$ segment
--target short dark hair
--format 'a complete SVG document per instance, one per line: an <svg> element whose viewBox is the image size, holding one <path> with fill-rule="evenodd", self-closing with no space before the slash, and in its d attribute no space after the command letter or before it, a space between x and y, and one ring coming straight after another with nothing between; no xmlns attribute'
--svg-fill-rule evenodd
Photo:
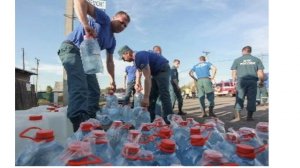
<svg viewBox="0 0 300 168"><path fill-rule="evenodd" d="M178 62L180 63L180 60L179 59L175 59L174 58L173 63Z"/></svg>
<svg viewBox="0 0 300 168"><path fill-rule="evenodd" d="M206 61L206 57L204 56L200 56L199 59L203 61Z"/></svg>
<svg viewBox="0 0 300 168"><path fill-rule="evenodd" d="M127 17L128 21L129 24L130 20L130 17L127 13L123 11L120 11L116 13L115 16L120 15L125 15Z"/></svg>
<svg viewBox="0 0 300 168"><path fill-rule="evenodd" d="M249 54L250 52L251 54L252 50L251 46L246 46L244 47L243 47L242 51L246 50Z"/></svg>
<svg viewBox="0 0 300 168"><path fill-rule="evenodd" d="M161 51L161 47L159 45L155 45L154 47L153 45L153 51L154 49L155 48L159 48Z"/></svg>

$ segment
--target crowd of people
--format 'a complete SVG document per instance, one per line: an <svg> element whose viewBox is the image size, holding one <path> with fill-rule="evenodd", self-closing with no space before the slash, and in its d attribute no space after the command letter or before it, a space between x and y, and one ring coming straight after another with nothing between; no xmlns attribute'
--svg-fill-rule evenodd
<svg viewBox="0 0 300 168"><path fill-rule="evenodd" d="M113 55L116 49L116 41L114 33L119 33L124 31L130 22L130 17L126 12L122 11L117 12L111 19L105 12L95 7L85 0L76 0L74 3L75 12L81 24L72 32L68 36L59 49L58 54L67 73L68 79L68 85L69 103L67 115L73 125L74 132L76 131L81 123L91 118L95 118L96 113L99 109L100 88L95 74L85 74L83 68L80 56L79 46L83 40L85 35L92 36L97 39L101 50L107 50L106 65L110 80L110 86L111 90L116 90L115 77L115 69ZM178 101L178 115L187 115L182 109L183 103L183 99L179 83L179 75L177 70L182 60L178 59L173 60L173 64L171 68L168 59L163 56L161 47L157 45L150 51L136 51L127 45L125 45L118 50L119 57L124 61L134 63L125 69L126 74L124 82L124 86L126 86L126 94L124 104L128 104L132 94L139 92L143 89L144 95L141 105L150 111L151 123L155 118L157 107L161 106L162 110L161 114L167 124L169 123L167 116L174 113L173 111L175 100ZM242 56L236 59L231 67L233 82L237 82L237 95L236 97L234 119L230 122L235 122L240 120L240 113L244 106L245 97L247 97L247 121L253 120L253 114L256 110L257 91L265 93L263 89L264 77L264 67L260 59L251 55L251 47L247 46L242 49ZM217 117L214 111L215 101L214 90L212 82L216 76L217 68L211 63L207 61L205 56L200 56L197 64L192 67L189 73L190 77L195 81L197 88L197 92L202 112L201 117L211 116L212 117ZM209 103L207 112L205 104L205 96ZM141 78L142 74L144 77L144 86L142 86ZM258 99L263 99L264 95ZM176 99L172 95L174 94Z"/></svg>

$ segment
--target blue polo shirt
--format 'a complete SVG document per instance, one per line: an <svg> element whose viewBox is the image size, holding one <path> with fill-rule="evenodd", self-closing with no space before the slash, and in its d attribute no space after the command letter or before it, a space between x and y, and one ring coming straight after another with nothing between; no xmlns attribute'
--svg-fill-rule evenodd
<svg viewBox="0 0 300 168"><path fill-rule="evenodd" d="M194 71L195 72L198 79L201 78L206 78L210 77L210 71L212 64L209 62L201 62L199 63L194 66L193 65L192 71Z"/></svg>
<svg viewBox="0 0 300 168"><path fill-rule="evenodd" d="M137 69L141 70L144 68L149 64L151 70L151 74L152 76L157 75L163 66L164 65L169 63L169 61L161 55L158 55L157 53L146 51L139 51L135 53L135 58L134 62Z"/></svg>
<svg viewBox="0 0 300 168"><path fill-rule="evenodd" d="M135 72L136 74L136 68L133 64L132 66L127 66L125 70L125 71L127 75L127 83L134 81L135 81L136 77Z"/></svg>
<svg viewBox="0 0 300 168"><path fill-rule="evenodd" d="M113 33L111 29L111 21L108 15L101 10L102 9L95 8L96 19L91 18L93 17L88 17L89 21L89 25L97 32L97 40L101 49L102 50L106 49L108 53L113 54L115 49L116 43L116 41ZM72 41L79 49L79 47L81 43L84 39L85 32L83 27L81 24L77 27L76 27L74 31L70 33L67 37L67 40Z"/></svg>

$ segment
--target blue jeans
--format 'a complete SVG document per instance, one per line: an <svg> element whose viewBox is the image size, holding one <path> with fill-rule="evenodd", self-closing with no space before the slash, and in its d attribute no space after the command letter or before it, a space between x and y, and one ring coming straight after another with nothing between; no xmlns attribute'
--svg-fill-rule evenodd
<svg viewBox="0 0 300 168"><path fill-rule="evenodd" d="M97 78L95 74L85 74L81 60L79 48L69 41L66 41L61 44L58 54L65 69L67 74L68 82L67 80L69 98L68 103L69 101L67 113L67 117L70 119L73 124L73 129L76 131L78 128L80 123L90 118L95 118L96 113L99 109L100 89Z"/></svg>
<svg viewBox="0 0 300 168"><path fill-rule="evenodd" d="M240 79L242 80L238 80L237 85L237 90L235 106L235 110L237 111L241 111L244 107L244 102L246 95L247 97L247 111L251 113L255 112L256 110L256 103L257 85L257 81L255 80L244 80Z"/></svg>
<svg viewBox="0 0 300 168"><path fill-rule="evenodd" d="M135 84L135 80L133 81L131 81L127 83L126 91L124 101L125 106L127 104L129 104L129 102L131 95L134 95L135 94L135 90L134 86ZM133 103L132 106L133 108Z"/></svg>
<svg viewBox="0 0 300 168"><path fill-rule="evenodd" d="M152 85L149 100L150 104L149 109L151 120L152 123L155 118L155 108L158 97L160 96L162 108L163 110L163 116L162 116L166 123L168 124L171 123L167 120L167 116L170 114L173 114L173 112L171 100L169 86L170 88L170 68L169 64L164 64L166 65L161 65L163 66L161 70L157 75L153 75L152 78Z"/></svg>

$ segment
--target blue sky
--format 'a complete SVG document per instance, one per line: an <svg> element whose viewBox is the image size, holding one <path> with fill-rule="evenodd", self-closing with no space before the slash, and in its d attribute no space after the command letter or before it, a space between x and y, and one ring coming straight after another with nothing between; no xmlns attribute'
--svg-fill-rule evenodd
<svg viewBox="0 0 300 168"><path fill-rule="evenodd" d="M234 59L241 56L241 48L246 45L251 45L253 48L253 55L258 56L262 54L268 55L268 0L263 0L153 0L108 0L106 13L111 17L118 11L121 10L128 12L131 17L131 22L125 31L115 35L117 40L117 49L125 43L135 50L148 50L157 44L162 46L164 56L171 62L176 58L181 59L181 66L179 70L180 86L192 81L188 74L192 66L198 62L198 57L203 55L202 51L210 51L208 57L208 61L212 62L218 69L216 81L226 80L230 78L230 67ZM15 5L15 63L17 67L22 67L22 55L21 48L25 48L25 57L26 69L29 70L36 67L35 57L40 59L38 90L45 90L47 85L54 86L55 81L62 81L62 66L57 54L57 50L61 43L65 39L64 30L64 20L65 0L59 0L43 1L37 0L16 0ZM123 80L124 70L127 63L115 59L117 87L123 87ZM98 74L98 78L101 88L108 87L108 81L107 70L102 74ZM263 61L267 72L268 70L268 56L264 56ZM103 51L102 60L106 57ZM116 51L114 57L117 58Z"/></svg>

